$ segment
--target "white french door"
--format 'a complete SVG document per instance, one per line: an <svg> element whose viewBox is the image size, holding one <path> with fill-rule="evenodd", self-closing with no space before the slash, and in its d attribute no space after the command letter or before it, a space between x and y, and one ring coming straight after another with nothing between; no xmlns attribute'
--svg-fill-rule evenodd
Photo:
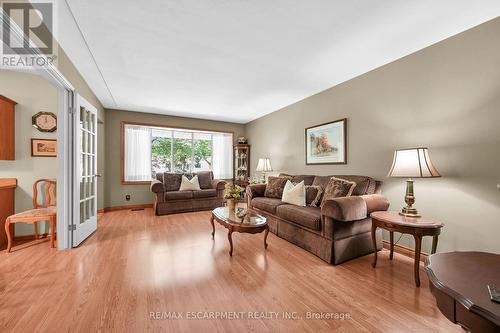
<svg viewBox="0 0 500 333"><path fill-rule="evenodd" d="M76 94L76 110L74 119L75 123L74 130L76 161L75 165L76 173L74 191L74 221L75 225L73 229L72 238L72 243L73 247L77 246L93 233L97 228L97 141L97 109L82 97Z"/></svg>

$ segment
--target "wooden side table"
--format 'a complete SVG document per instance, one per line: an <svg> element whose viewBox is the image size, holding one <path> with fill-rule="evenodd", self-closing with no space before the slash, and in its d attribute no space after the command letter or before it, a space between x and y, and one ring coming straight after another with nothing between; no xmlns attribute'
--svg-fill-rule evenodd
<svg viewBox="0 0 500 333"><path fill-rule="evenodd" d="M372 223L371 233L374 246L374 261L372 265L375 269L377 261L376 232L376 228L381 228L390 232L390 258L392 261L394 248L394 240L393 233L396 232L404 233L413 235L415 242L415 251L414 274L415 283L418 288L420 285L419 270L420 266L421 244L423 236L433 236L432 251L432 255L436 252L438 241L438 237L440 233L441 229L444 225L443 223L435 220L423 217L408 217L400 215L398 212L384 211L380 211L371 213Z"/></svg>

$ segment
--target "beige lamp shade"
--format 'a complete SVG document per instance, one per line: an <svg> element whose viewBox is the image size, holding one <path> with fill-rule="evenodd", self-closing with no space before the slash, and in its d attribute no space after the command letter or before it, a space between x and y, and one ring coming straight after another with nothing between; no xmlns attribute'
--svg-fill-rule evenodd
<svg viewBox="0 0 500 333"><path fill-rule="evenodd" d="M430 160L428 148L414 148L410 149L401 149L395 151L394 156L393 163L388 175L390 177L419 178L441 177L441 176Z"/></svg>
<svg viewBox="0 0 500 333"><path fill-rule="evenodd" d="M269 158L261 158L258 160L258 164L256 170L258 172L268 172L273 171L272 168Z"/></svg>

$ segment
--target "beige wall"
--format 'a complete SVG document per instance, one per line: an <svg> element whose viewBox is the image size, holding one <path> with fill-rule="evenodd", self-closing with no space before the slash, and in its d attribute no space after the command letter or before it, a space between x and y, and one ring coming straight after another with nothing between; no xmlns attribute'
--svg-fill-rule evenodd
<svg viewBox="0 0 500 333"><path fill-rule="evenodd" d="M106 143L107 147L106 164L105 206L109 207L136 204L145 204L153 202L153 197L148 185L121 185L121 122L123 121L147 123L168 126L219 131L229 131L234 132L234 139L244 134L244 125L240 124L206 120L153 114L113 110L106 110ZM131 195L131 201L124 200L127 194Z"/></svg>
<svg viewBox="0 0 500 333"><path fill-rule="evenodd" d="M57 178L57 158L49 157L31 157L31 138L44 138L53 139L57 138L57 133L42 133L32 126L32 116L41 111L57 113L58 101L57 89L45 80L35 75L4 70L0 70L0 94L5 96L17 102L15 114L15 161L0 160L0 178L18 178L18 186L15 193L15 208L16 212L33 208L32 186L37 179L46 178L53 179ZM15 235L33 234L33 225L18 223L15 227ZM40 232L48 227L40 224Z"/></svg>
<svg viewBox="0 0 500 333"><path fill-rule="evenodd" d="M479 250L500 252L500 192L497 188L500 177L500 19L496 19L478 27L289 106L247 124L246 133L252 145L252 171L259 157L270 156L274 170L295 173L320 174L355 174L368 175L385 181L384 194L389 198L392 210L399 210L403 204L405 180L386 178L395 148L429 146L432 160L444 177L435 179L417 179L416 184L416 205L422 214L442 220L447 224L440 239L438 251L465 250ZM304 159L304 128L345 117L348 118L348 165L306 166ZM413 241L405 235L400 244L413 247ZM429 251L431 243L427 239L424 250Z"/></svg>

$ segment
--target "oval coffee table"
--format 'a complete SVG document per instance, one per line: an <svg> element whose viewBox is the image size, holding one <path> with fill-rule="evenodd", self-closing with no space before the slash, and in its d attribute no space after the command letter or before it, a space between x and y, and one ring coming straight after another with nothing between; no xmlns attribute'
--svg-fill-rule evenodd
<svg viewBox="0 0 500 333"><path fill-rule="evenodd" d="M233 251L232 232L255 234L265 231L264 244L265 249L267 249L267 238L269 231L269 229L266 218L250 210L248 210L246 215L242 218L238 217L234 211L230 211L228 207L220 207L212 210L212 216L210 221L212 226L212 237L214 240L215 230L214 220L216 221L228 230L228 238L230 245L229 255L232 256Z"/></svg>

